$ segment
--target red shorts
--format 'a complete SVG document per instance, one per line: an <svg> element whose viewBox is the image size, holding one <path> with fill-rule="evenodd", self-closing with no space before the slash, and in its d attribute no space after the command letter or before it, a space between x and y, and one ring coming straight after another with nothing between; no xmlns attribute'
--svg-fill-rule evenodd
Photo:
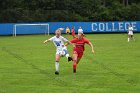
<svg viewBox="0 0 140 93"><path fill-rule="evenodd" d="M83 54L83 51L79 52L80 51L73 50L73 54L77 54L78 55L77 58L82 58Z"/></svg>

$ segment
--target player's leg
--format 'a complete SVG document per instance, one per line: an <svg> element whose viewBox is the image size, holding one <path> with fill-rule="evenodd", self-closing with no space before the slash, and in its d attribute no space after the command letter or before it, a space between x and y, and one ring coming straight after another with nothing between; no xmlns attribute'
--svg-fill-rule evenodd
<svg viewBox="0 0 140 93"><path fill-rule="evenodd" d="M76 53L74 53L73 56L73 72L76 73L77 61L78 54Z"/></svg>
<svg viewBox="0 0 140 93"><path fill-rule="evenodd" d="M130 40L130 35L128 33L128 43Z"/></svg>
<svg viewBox="0 0 140 93"><path fill-rule="evenodd" d="M69 35L69 33L70 32L66 31L66 34Z"/></svg>
<svg viewBox="0 0 140 93"><path fill-rule="evenodd" d="M81 59L81 58L78 57L77 60L77 65Z"/></svg>
<svg viewBox="0 0 140 93"><path fill-rule="evenodd" d="M56 54L56 58L55 67L56 69L55 74L57 74L58 76L59 72L59 63L61 56L58 54Z"/></svg>
<svg viewBox="0 0 140 93"><path fill-rule="evenodd" d="M132 40L132 35L130 35L130 40Z"/></svg>
<svg viewBox="0 0 140 93"><path fill-rule="evenodd" d="M73 72L76 73L77 64L78 64L81 58L77 58L77 57L76 53L74 56L75 56L73 59L73 63L74 61L73 66Z"/></svg>
<svg viewBox="0 0 140 93"><path fill-rule="evenodd" d="M76 38L75 34L72 34L73 38Z"/></svg>
<svg viewBox="0 0 140 93"><path fill-rule="evenodd" d="M77 64L78 64L83 55L83 52L78 53L75 51L73 55L73 62L74 60L73 68L73 72L76 73Z"/></svg>
<svg viewBox="0 0 140 93"><path fill-rule="evenodd" d="M68 60L68 62L72 60L72 57L70 57L66 47L65 45L63 48L63 51L65 55Z"/></svg>
<svg viewBox="0 0 140 93"><path fill-rule="evenodd" d="M135 40L135 39L132 33L131 37L134 42Z"/></svg>
<svg viewBox="0 0 140 93"><path fill-rule="evenodd" d="M68 31L68 34L70 34L70 31Z"/></svg>
<svg viewBox="0 0 140 93"><path fill-rule="evenodd" d="M77 61L77 65L81 59L83 55L83 52L79 52L81 53L78 53Z"/></svg>

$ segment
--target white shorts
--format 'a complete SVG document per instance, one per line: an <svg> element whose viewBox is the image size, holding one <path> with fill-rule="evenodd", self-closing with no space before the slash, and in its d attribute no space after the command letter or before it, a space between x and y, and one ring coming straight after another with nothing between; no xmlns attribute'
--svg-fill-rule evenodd
<svg viewBox="0 0 140 93"><path fill-rule="evenodd" d="M61 55L62 51L62 49L57 49L56 51L56 55Z"/></svg>
<svg viewBox="0 0 140 93"><path fill-rule="evenodd" d="M134 32L130 31L129 30L128 35L133 35L133 33Z"/></svg>
<svg viewBox="0 0 140 93"><path fill-rule="evenodd" d="M67 54L67 48L65 47L61 48L58 48L56 51L56 55L60 55Z"/></svg>

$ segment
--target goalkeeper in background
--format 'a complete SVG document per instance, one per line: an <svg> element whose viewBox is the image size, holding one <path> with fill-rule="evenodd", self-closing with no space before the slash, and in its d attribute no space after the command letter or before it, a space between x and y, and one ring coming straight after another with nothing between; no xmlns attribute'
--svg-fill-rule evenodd
<svg viewBox="0 0 140 93"><path fill-rule="evenodd" d="M66 34L70 34L70 30L69 27L66 27Z"/></svg>
<svg viewBox="0 0 140 93"><path fill-rule="evenodd" d="M67 42L69 44L70 43L67 39L62 36L61 35L61 31L65 29L62 28L60 28L55 31L55 36L53 36L53 37L49 39L44 41L44 43L51 42L49 41L53 42L56 47L56 58L55 67L56 69L55 74L58 75L59 75L59 63L60 59L62 56L66 56L68 59L68 61L71 61L73 59L70 57L69 56L66 46L64 46L64 42Z"/></svg>

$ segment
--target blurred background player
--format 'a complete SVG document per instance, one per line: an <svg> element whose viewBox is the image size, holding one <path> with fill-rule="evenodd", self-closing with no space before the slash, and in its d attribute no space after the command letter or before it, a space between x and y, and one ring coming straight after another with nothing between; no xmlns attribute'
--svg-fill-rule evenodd
<svg viewBox="0 0 140 93"><path fill-rule="evenodd" d="M80 26L78 30L78 33L83 33L84 38L85 36L85 35L81 26Z"/></svg>
<svg viewBox="0 0 140 93"><path fill-rule="evenodd" d="M70 30L69 27L66 27L66 34L70 34Z"/></svg>
<svg viewBox="0 0 140 93"><path fill-rule="evenodd" d="M130 40L134 40L135 41L133 34L133 28L131 24L128 26L128 43Z"/></svg>
<svg viewBox="0 0 140 93"><path fill-rule="evenodd" d="M77 37L75 35L75 30L73 26L71 31L73 38Z"/></svg>
<svg viewBox="0 0 140 93"><path fill-rule="evenodd" d="M84 33L83 32L83 30L81 26L80 26L78 30L78 32Z"/></svg>
<svg viewBox="0 0 140 93"><path fill-rule="evenodd" d="M85 34L83 32L79 31L78 33L78 37L71 40L70 39L70 43L67 43L66 46L70 44L71 43L75 44L75 46L73 50L73 63L74 61L73 66L73 72L76 73L76 69L77 65L82 57L85 49L85 47L84 49L85 43L91 46L91 52L94 53L94 49L92 44L88 39L84 38L83 34Z"/></svg>
<svg viewBox="0 0 140 93"><path fill-rule="evenodd" d="M54 36L49 39L44 41L44 43L51 42L49 41L53 42L56 47L56 58L55 67L56 69L55 74L57 74L58 76L59 72L59 63L61 56L65 56L69 59L67 60L70 61L72 60L71 56L70 58L69 55L65 46L64 47L64 42L67 42L69 44L70 43L67 39L62 36L61 37L61 32L63 29L64 28L60 28L55 31L55 36Z"/></svg>

